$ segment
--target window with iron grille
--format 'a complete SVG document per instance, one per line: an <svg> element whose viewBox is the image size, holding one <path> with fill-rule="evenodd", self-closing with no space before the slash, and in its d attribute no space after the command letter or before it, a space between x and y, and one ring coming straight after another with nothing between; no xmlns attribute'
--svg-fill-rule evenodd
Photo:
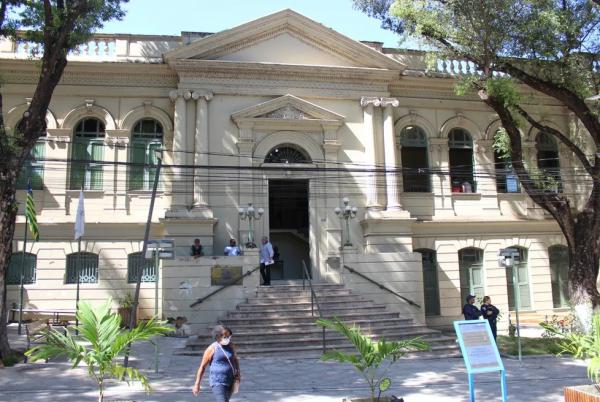
<svg viewBox="0 0 600 402"><path fill-rule="evenodd" d="M137 276L141 271L141 282L156 282L156 268L154 259L145 259L141 252L136 252L128 255L128 283L137 283Z"/></svg>
<svg viewBox="0 0 600 402"><path fill-rule="evenodd" d="M12 254L6 277L7 285L20 285L21 281L21 272L23 272L23 284L32 284L36 282L36 270L37 258L36 254L19 252Z"/></svg>
<svg viewBox="0 0 600 402"><path fill-rule="evenodd" d="M150 190L155 177L158 161L154 151L163 148L163 127L159 122L153 119L142 119L135 125L132 135L132 140L130 148L130 159L131 165L129 169L129 179L128 181L130 190Z"/></svg>
<svg viewBox="0 0 600 402"><path fill-rule="evenodd" d="M79 283L98 283L98 268L99 258L97 254L86 252L82 252L78 253L74 253L67 255L66 284L76 284L78 275L79 277Z"/></svg>
<svg viewBox="0 0 600 402"><path fill-rule="evenodd" d="M312 161L308 154L304 150L297 146L292 144L281 144L270 151L265 158L264 163L281 163L285 164L302 163L311 163Z"/></svg>
<svg viewBox="0 0 600 402"><path fill-rule="evenodd" d="M70 189L102 190L103 185L103 163L105 128L104 123L95 118L87 118L80 121L76 127L72 149L70 183Z"/></svg>

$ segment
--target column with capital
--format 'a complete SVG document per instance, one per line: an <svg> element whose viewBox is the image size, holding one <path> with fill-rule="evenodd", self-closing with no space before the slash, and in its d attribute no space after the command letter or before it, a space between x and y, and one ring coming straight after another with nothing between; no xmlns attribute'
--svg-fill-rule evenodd
<svg viewBox="0 0 600 402"><path fill-rule="evenodd" d="M176 166L172 168L171 181L171 191L172 195L171 210L186 210L186 200L185 193L187 191L184 181L183 170L180 166L186 164L186 133L187 129L186 118L186 100L183 91L178 90L174 90L169 93L170 99L175 103L174 118L173 149L172 148L173 158L173 164Z"/></svg>
<svg viewBox="0 0 600 402"><path fill-rule="evenodd" d="M397 211L402 209L399 197L398 180L397 160L395 139L394 120L394 108L399 106L399 101L395 98L381 98L381 106L384 108L383 113L383 130L385 167L386 173L385 177L386 181L387 206L386 210L391 211Z"/></svg>
<svg viewBox="0 0 600 402"><path fill-rule="evenodd" d="M380 210L382 207L378 198L377 183L377 173L369 171L376 168L376 158L374 120L375 107L381 106L381 99L377 97L362 97L360 103L363 108L363 131L365 151L365 168L370 172L362 172L361 175L366 178L366 206L368 210Z"/></svg>
<svg viewBox="0 0 600 402"><path fill-rule="evenodd" d="M209 162L208 154L209 150L209 131L208 108L208 102L213 98L213 93L208 91L194 91L191 98L196 101L195 139L194 146L194 164L196 167L194 170L193 203L195 209L199 209L208 210L208 206L209 170L204 168L198 168L198 166L207 166Z"/></svg>

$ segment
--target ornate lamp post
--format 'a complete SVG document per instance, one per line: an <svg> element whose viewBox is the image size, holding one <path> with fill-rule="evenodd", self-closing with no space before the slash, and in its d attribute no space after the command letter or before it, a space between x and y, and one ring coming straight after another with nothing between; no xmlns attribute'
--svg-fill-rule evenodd
<svg viewBox="0 0 600 402"><path fill-rule="evenodd" d="M355 218L358 209L355 207L349 205L349 200L346 196L343 199L343 207L337 207L333 210L339 218L345 220L346 232L346 240L343 247L349 246L353 246L350 240L349 220Z"/></svg>
<svg viewBox="0 0 600 402"><path fill-rule="evenodd" d="M260 219L264 213L264 209L259 207L256 211L252 204L253 203L248 203L248 207L244 208L239 208L239 216L241 220L248 220L249 224L249 228L248 241L246 244L246 248L256 248L256 244L254 242L254 227L253 222Z"/></svg>

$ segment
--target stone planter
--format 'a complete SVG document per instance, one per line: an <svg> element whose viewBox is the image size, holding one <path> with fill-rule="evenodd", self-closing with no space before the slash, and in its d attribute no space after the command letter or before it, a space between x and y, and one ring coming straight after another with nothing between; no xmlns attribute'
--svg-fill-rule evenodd
<svg viewBox="0 0 600 402"><path fill-rule="evenodd" d="M565 387L564 392L565 402L600 402L600 393L596 387L592 385L585 385L581 386Z"/></svg>

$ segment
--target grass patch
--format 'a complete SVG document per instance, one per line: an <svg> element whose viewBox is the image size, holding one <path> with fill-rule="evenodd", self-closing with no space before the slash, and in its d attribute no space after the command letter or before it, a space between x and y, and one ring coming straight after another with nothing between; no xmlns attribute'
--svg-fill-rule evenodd
<svg viewBox="0 0 600 402"><path fill-rule="evenodd" d="M561 340L558 338L526 338L521 338L522 350L522 355L545 355L550 354L555 355L562 351L559 345ZM497 340L498 346L500 353L511 355L517 355L518 351L517 338L511 338L507 336L502 336L498 335Z"/></svg>

